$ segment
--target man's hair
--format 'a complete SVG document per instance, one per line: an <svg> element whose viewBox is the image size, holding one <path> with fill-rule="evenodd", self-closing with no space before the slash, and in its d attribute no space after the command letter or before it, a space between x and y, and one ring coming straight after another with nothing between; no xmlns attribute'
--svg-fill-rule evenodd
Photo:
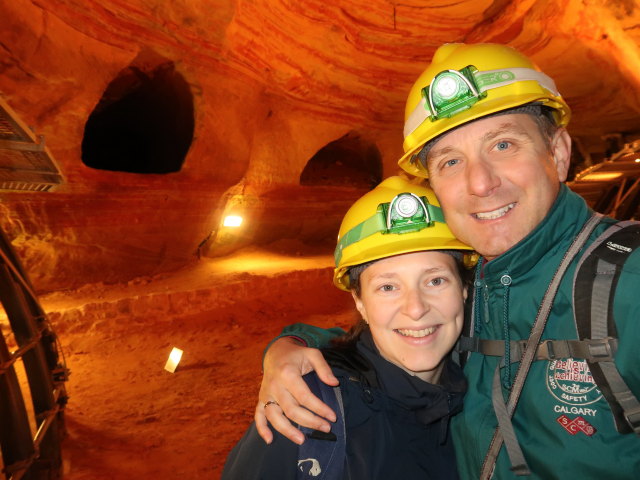
<svg viewBox="0 0 640 480"><path fill-rule="evenodd" d="M536 123L545 143L546 148L550 151L551 149L551 142L558 128L554 116L553 118L552 110L548 107L540 106L540 113L536 115L532 115L534 120Z"/></svg>

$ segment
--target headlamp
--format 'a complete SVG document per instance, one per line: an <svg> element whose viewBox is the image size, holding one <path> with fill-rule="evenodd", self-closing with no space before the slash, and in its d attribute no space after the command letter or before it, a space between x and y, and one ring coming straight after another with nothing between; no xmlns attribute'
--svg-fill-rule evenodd
<svg viewBox="0 0 640 480"><path fill-rule="evenodd" d="M337 266L340 261L343 249L376 233L387 234L404 234L418 231L431 226L436 222L444 223L444 217L440 207L430 204L425 196L419 197L411 192L398 194L391 202L379 204L374 215L352 228L341 237L334 253Z"/></svg>
<svg viewBox="0 0 640 480"><path fill-rule="evenodd" d="M377 208L381 209L386 219L386 231L382 232L386 234L391 233L407 233L422 230L432 223L424 201L426 201L425 197L421 198L411 193L404 193L397 196L389 203L382 204Z"/></svg>
<svg viewBox="0 0 640 480"><path fill-rule="evenodd" d="M422 89L422 95L427 100L431 114L429 118L433 121L443 117L448 118L456 114L469 108L479 100L486 97L486 93L480 91L473 74L478 70L474 67L470 65L458 71L456 70L446 70L436 75L430 85Z"/></svg>

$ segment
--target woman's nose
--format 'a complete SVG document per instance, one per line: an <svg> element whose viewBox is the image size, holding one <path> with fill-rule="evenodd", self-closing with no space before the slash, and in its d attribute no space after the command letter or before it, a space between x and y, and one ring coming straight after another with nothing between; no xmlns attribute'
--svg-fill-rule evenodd
<svg viewBox="0 0 640 480"><path fill-rule="evenodd" d="M407 292L404 299L403 313L414 320L420 320L426 313L429 309L429 305L426 299L421 293L419 289L415 288Z"/></svg>

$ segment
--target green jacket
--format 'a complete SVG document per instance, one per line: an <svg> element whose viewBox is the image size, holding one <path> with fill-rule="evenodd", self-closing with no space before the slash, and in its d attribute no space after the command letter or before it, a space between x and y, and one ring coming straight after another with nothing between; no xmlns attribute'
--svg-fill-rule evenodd
<svg viewBox="0 0 640 480"><path fill-rule="evenodd" d="M617 432L607 403L593 383L585 362L578 360L534 361L513 418L513 424L525 457L535 479L627 479L638 478L640 470L640 438L632 434L621 435ZM581 198L563 185L556 201L549 214L533 232L507 252L482 266L474 286L475 336L487 339L512 340L527 339L543 296L566 250L592 212ZM491 401L492 378L499 358L472 353L465 366L469 386L462 413L454 417L452 426L460 477L469 480L477 479L497 422ZM627 261L618 283L614 305L614 314L620 340L616 361L619 371L634 394L640 398L640 299L640 253L636 251ZM579 254L564 276L548 320L542 339L577 339L572 302L572 281ZM321 332L312 327L296 325L289 328L286 333L302 338L311 346L323 346L335 332ZM509 460L503 445L493 479L518 478L510 470ZM509 385L514 379L518 364L512 364L509 373L502 370L503 392L507 398ZM608 227L614 220L607 220L597 227L587 245Z"/></svg>
<svg viewBox="0 0 640 480"><path fill-rule="evenodd" d="M513 418L516 434L534 478L549 480L556 478L631 479L640 476L640 438L632 434L621 435L616 432L608 404L596 387L583 360L566 359L553 361L535 361L532 365ZM536 229L510 250L480 268L474 288L475 337L504 340L507 332L511 340L527 339L543 296L565 252L592 212L580 197L563 186L551 211ZM492 377L499 358L473 353L464 367L470 386L462 413L454 418L453 430L461 478L477 479L497 422L491 402ZM615 363L621 374L636 396L640 397L640 299L640 256L637 251L628 260L618 282L614 304L614 315L620 341ZM577 339L573 317L572 288L574 272L580 253L565 274L556 297L542 339ZM510 471L509 461L503 446L497 464L494 479L518 478ZM512 364L509 381L502 368L503 392L506 398L509 392L505 387L514 380L518 364ZM613 222L609 219L597 227L587 244L591 242ZM503 284L505 274L511 279Z"/></svg>

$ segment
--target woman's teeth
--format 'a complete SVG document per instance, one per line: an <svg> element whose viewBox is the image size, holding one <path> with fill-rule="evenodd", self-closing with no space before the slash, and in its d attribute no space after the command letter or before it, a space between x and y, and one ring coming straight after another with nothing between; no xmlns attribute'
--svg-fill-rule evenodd
<svg viewBox="0 0 640 480"><path fill-rule="evenodd" d="M434 326L420 330L398 329L396 329L397 332L404 336L414 337L415 338L419 338L427 336L435 332L437 328Z"/></svg>

